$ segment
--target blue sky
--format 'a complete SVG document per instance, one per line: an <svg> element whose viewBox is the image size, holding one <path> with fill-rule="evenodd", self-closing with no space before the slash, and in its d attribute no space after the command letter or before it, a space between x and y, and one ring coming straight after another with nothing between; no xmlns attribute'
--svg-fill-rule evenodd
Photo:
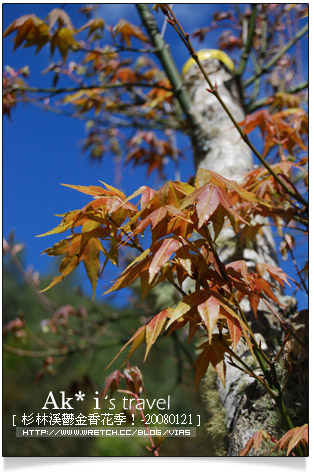
<svg viewBox="0 0 314 474"><path fill-rule="evenodd" d="M97 184L98 179L114 185L113 167L110 158L103 160L100 165L93 164L82 154L81 146L85 136L84 122L43 111L33 106L21 104L12 112L12 123L5 116L3 126L3 233L5 238L14 228L17 241L22 241L26 246L25 260L27 265L31 264L42 273L52 270L56 272L55 262L49 257L40 255L42 251L56 242L56 236L41 238L34 237L56 226L60 220L53 215L82 207L87 201L85 195L59 185L59 183L79 184L84 185ZM43 76L39 73L46 67L49 60L49 51L45 47L36 57L32 48L26 49L20 48L13 54L13 34L3 40L3 64L18 68L29 65L31 71L30 82L34 85L51 86L51 79L49 75ZM197 27L209 25L213 12L230 7L225 4L177 4L174 9L178 17L182 19L186 31L192 32ZM58 4L4 4L3 9L3 30L16 18L28 13L34 13L42 19ZM122 18L139 25L138 13L133 4L103 4L99 6L100 12L107 24L115 24ZM122 189L128 195L144 183L156 188L156 174L147 179L146 170L129 168L123 172ZM165 38L171 44L171 51L180 69L188 58L187 51L168 24ZM65 7L76 27L83 23L83 17L77 13L80 6L76 4L69 4ZM205 43L195 44L196 48L217 48L217 33L214 32L206 37ZM184 162L181 168L182 181L193 174L192 159ZM83 276L84 287L90 295L91 290L85 276ZM103 291L103 280L97 290L98 297ZM115 273L110 269L105 277L111 279ZM161 26L163 17L160 13L158 17ZM53 60L60 60L56 53ZM303 54L307 57L307 51L303 49ZM184 146L189 145L185 139ZM172 170L170 166L170 179Z"/></svg>

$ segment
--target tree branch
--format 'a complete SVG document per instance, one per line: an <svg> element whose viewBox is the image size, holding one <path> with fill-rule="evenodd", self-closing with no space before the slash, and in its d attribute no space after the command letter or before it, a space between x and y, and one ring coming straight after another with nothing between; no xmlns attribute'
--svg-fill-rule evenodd
<svg viewBox="0 0 314 474"><path fill-rule="evenodd" d="M158 29L157 25L153 16L151 13L147 4L136 4L137 9L142 20L144 26L151 39L153 45L171 84L176 98L177 98L191 128L192 134L192 143L197 153L198 150L203 153L203 139L205 139L205 133L203 127L203 120L201 116L194 106L188 93L184 86L181 76L171 55L169 45L166 44Z"/></svg>
<svg viewBox="0 0 314 474"><path fill-rule="evenodd" d="M269 101L269 97L263 97L263 98L248 104L246 108L247 112L252 112L263 106L267 105L268 101ZM293 94L301 91L307 88L308 88L308 80L303 82L302 82L294 86L293 86L285 91L288 94Z"/></svg>
<svg viewBox="0 0 314 474"><path fill-rule="evenodd" d="M32 357L39 358L37 357L42 357L46 358L46 357L54 355L55 356L63 355L67 355L69 351L67 348L63 349L54 349L52 348L47 350L39 351L26 350L17 348L14 347L4 343L3 345L3 349L7 351L20 356Z"/></svg>
<svg viewBox="0 0 314 474"><path fill-rule="evenodd" d="M306 24L284 47L267 63L266 64L259 72L244 82L244 87L246 87L256 80L259 77L268 71L273 65L277 63L282 56L305 34L308 30L308 24Z"/></svg>
<svg viewBox="0 0 314 474"><path fill-rule="evenodd" d="M25 86L16 86L11 88L9 92L22 91L20 92L41 93L50 93L56 95L63 93L69 93L82 91L86 90L101 89L105 90L108 89L113 89L127 87L137 87L152 88L156 88L172 92L172 89L165 86L160 85L157 83L155 83L127 82L129 83L118 82L120 83L108 84L96 85L84 86L61 88L45 88Z"/></svg>
<svg viewBox="0 0 314 474"><path fill-rule="evenodd" d="M257 12L257 4L253 4L252 7L252 11L250 19L249 27L245 46L243 49L241 56L240 64L235 74L238 76L242 76L244 72L249 55L252 45L255 27L256 18Z"/></svg>

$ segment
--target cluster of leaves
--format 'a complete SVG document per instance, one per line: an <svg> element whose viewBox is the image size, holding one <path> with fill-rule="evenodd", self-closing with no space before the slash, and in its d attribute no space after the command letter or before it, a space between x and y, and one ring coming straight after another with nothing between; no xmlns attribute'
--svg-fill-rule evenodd
<svg viewBox="0 0 314 474"><path fill-rule="evenodd" d="M257 265L256 272L249 272L247 265L244 261L233 262L224 266L217 255L215 242L227 219L237 232L246 227L246 222L239 212L243 203L267 209L269 204L237 184L209 170L199 170L194 186L186 183L170 181L156 191L144 185L128 197L111 186L69 186L94 197L83 209L66 213L57 227L45 235L71 230L70 236L44 251L50 256L64 255L59 268L60 273L46 289L50 288L61 281L83 261L94 292L100 270L100 253L105 256L104 266L109 260L117 266L119 262L119 250L124 246L135 248L141 252L121 274L106 293L130 286L133 281L140 278L142 299L157 285L167 280L181 292L182 298L175 307L166 308L155 316L146 324L140 327L120 351L132 343L128 358L142 342L146 341L146 358L150 349L165 327L170 333L189 325L189 341L200 329L207 341L200 345L201 353L196 362L196 387L211 362L223 382L225 377L225 354L231 354L242 337L253 353L252 339L253 335L249 327L240 316L238 302L247 297L256 316L259 300L265 296L280 304L273 291L274 287L264 276L265 272L282 285L289 282L282 269L264 264ZM144 251L139 239L150 226L152 244ZM189 294L184 289L191 278L195 284L195 291ZM141 200L135 205L130 202L139 196Z"/></svg>
<svg viewBox="0 0 314 474"><path fill-rule="evenodd" d="M248 116L240 123L245 133L249 133L258 126L263 136L264 144L263 156L266 156L272 148L280 145L278 151L281 155L281 160L285 159L284 151L287 151L290 156L294 156L296 148L303 151L307 150L308 126L308 117L306 111L301 108L285 108L285 109L272 114L266 109L262 109ZM276 103L274 99L273 104ZM298 100L294 98L294 101Z"/></svg>
<svg viewBox="0 0 314 474"><path fill-rule="evenodd" d="M258 209L259 214L267 217L271 217L276 225L280 235L282 235L282 229L286 227L295 228L299 226L303 227L302 231L307 232L307 221L304 213L304 209L292 203L287 199L281 186L275 178L264 167L259 167L254 169L247 174L242 185L247 190L253 193L270 204L271 208ZM271 166L271 168L276 175L283 179L285 184L300 197L302 197L296 186L296 181L303 181L304 189L307 190L308 184L307 157L296 163L289 161L282 161ZM249 219L249 210L254 216L254 210L251 205L247 213Z"/></svg>
<svg viewBox="0 0 314 474"><path fill-rule="evenodd" d="M24 44L24 47L36 46L36 54L47 44L50 43L50 48L52 56L57 47L63 60L66 60L69 50L78 48L79 44L74 36L81 31L88 29L88 37L98 29L104 29L104 21L101 19L90 20L80 28L76 30L73 26L71 19L65 11L55 7L47 16L45 20L42 20L33 14L23 16L14 21L4 32L4 37L15 32L16 34L14 42L14 50Z"/></svg>
<svg viewBox="0 0 314 474"><path fill-rule="evenodd" d="M89 150L92 158L100 160L106 151L110 151L120 157L122 153L107 145L107 138L114 136L116 127L162 128L171 124L178 128L178 118L172 110L173 93L169 82L164 73L147 54L125 58L122 53L132 48L132 39L147 45L148 39L140 28L122 19L115 26L105 25L104 20L100 18L90 19L79 28L74 27L68 14L62 9L54 8L43 21L35 15L24 15L13 22L4 33L5 37L15 32L14 48L35 46L37 54L45 45L50 44L51 57L57 48L61 55L63 62L51 63L44 72L53 74L52 81L53 89L46 90L38 88L34 90L11 74L4 75L4 112L9 115L11 108L19 101L28 100L37 105L46 91L50 93L44 104L47 110L54 110L50 100L59 93L56 87L62 77L66 77L74 83L74 87L64 89L70 92L64 94L61 104L65 114L70 113L75 117L86 117L89 121L88 129L93 128L83 148L84 151ZM160 153L150 154L152 169L162 170L163 164ZM99 40L99 34L110 34L112 46L99 47L93 43ZM125 149L132 153L128 139L120 132L122 140L126 145ZM67 56L73 57L74 52L78 62L72 60L66 65ZM154 148L166 146L166 139ZM36 92L36 100L31 99ZM134 146L134 156L138 146ZM73 112L66 112L70 107Z"/></svg>
<svg viewBox="0 0 314 474"><path fill-rule="evenodd" d="M117 370L113 371L105 380L105 385L100 395L101 398L104 398L110 389L110 397L112 397L115 391L120 388L120 382L124 381L126 385L126 390L133 393L137 394L139 396L145 388L142 374L140 370L137 366L131 366L128 363L127 366L123 371Z"/></svg>
<svg viewBox="0 0 314 474"><path fill-rule="evenodd" d="M25 83L24 78L28 77L30 73L28 66L25 67L16 71L8 65L5 69L3 76L3 114L8 116L9 119L11 119L11 110L16 104L18 98L23 96L23 91L15 90L17 88L24 87Z"/></svg>
<svg viewBox="0 0 314 474"><path fill-rule="evenodd" d="M144 132L146 131L138 131L132 139L128 141L128 147L130 147L130 151L126 158L126 162L132 162L134 166L143 165L147 165L147 173L151 174L154 169L157 169L160 177L163 177L164 164L167 159L173 159L176 152L169 140L159 139L153 131Z"/></svg>
<svg viewBox="0 0 314 474"><path fill-rule="evenodd" d="M308 424L304 424L304 425L300 427L298 426L290 430L282 436L280 440L278 441L271 436L271 435L264 430L260 430L255 433L247 442L244 448L240 451L240 456L247 456L254 446L254 455L257 455L257 453L263 440L269 440L276 443L272 451L278 449L278 453L285 451L287 456L288 456L292 453L294 448L301 444L307 451L308 444Z"/></svg>

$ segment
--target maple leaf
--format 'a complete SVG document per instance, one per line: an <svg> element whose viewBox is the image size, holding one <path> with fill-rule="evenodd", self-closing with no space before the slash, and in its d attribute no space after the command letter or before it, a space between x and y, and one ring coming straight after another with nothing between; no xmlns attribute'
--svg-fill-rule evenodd
<svg viewBox="0 0 314 474"><path fill-rule="evenodd" d="M134 280L140 276L142 272L147 272L149 267L150 261L149 254L151 249L147 249L130 264L116 280L112 287L103 294L107 294L110 292L118 290L130 285Z"/></svg>
<svg viewBox="0 0 314 474"><path fill-rule="evenodd" d="M180 210L184 209L192 205L195 205L198 218L198 226L199 230L205 224L207 224L219 205L224 209L224 212L228 217L231 223L234 224L233 217L236 217L247 225L248 223L232 208L234 207L228 196L227 192L222 187L209 183L207 183L194 191L183 200Z"/></svg>
<svg viewBox="0 0 314 474"><path fill-rule="evenodd" d="M168 308L155 315L146 326L146 350L144 360L145 361L152 346L160 334L164 326L167 319L171 316L171 312Z"/></svg>
<svg viewBox="0 0 314 474"><path fill-rule="evenodd" d="M73 35L73 30L67 27L63 27L57 30L56 30L51 39L50 46L51 56L53 55L57 46L64 62L66 61L67 56L70 49L79 46L79 43L75 39Z"/></svg>
<svg viewBox="0 0 314 474"><path fill-rule="evenodd" d="M220 316L220 305L216 298L210 296L204 303L200 304L197 308L200 315L205 324L208 331L208 341L211 345L212 335L213 331Z"/></svg>
<svg viewBox="0 0 314 474"><path fill-rule="evenodd" d="M170 308L166 308L151 319L147 324L140 327L133 335L124 345L109 364L106 369L108 369L124 350L131 343L131 347L127 356L124 363L126 363L136 349L146 340L146 350L144 358L145 361L152 346L155 342L163 329L166 319L170 317L173 310Z"/></svg>
<svg viewBox="0 0 314 474"><path fill-rule="evenodd" d="M50 284L46 288L40 291L46 291L60 282L68 275L83 261L85 268L93 289L93 296L94 298L100 266L99 259L100 252L104 250L101 243L98 239L99 235L99 224L90 221L83 224L83 229L82 234L76 234L61 241L50 248L46 249L43 253L54 256L61 255L65 255L60 264L59 270L60 275L54 278Z"/></svg>
<svg viewBox="0 0 314 474"><path fill-rule="evenodd" d="M246 117L239 125L244 127L244 132L248 133L255 129L258 125L265 140L264 147L263 156L266 156L271 148L279 144L291 154L296 146L303 150L306 150L306 145L301 137L303 134L308 135L308 120L306 112L300 108L289 108L271 115L267 109L260 110Z"/></svg>
<svg viewBox="0 0 314 474"><path fill-rule="evenodd" d="M137 330L133 335L124 345L109 364L106 368L106 370L111 366L128 345L132 343L132 344L126 359L125 362L129 359L132 354L141 344L145 339L145 335L146 329L145 325L137 329Z"/></svg>
<svg viewBox="0 0 314 474"><path fill-rule="evenodd" d="M233 349L235 349L238 343L241 338L246 332L246 327L242 324L241 324L239 320L235 318L230 315L228 315L227 320L227 324L230 336L233 342Z"/></svg>
<svg viewBox="0 0 314 474"><path fill-rule="evenodd" d="M153 211L150 209L146 209L149 213L147 217L138 223L133 231L126 240L126 242L138 234L142 234L145 229L151 224L152 236L154 241L163 236L168 234L169 230L166 224L169 218L173 216L188 223L192 224L192 221L186 217L184 213L173 206L165 205L161 206L159 201L159 207ZM134 216L133 220L126 224L126 230L133 224L138 221L138 217L143 213L143 209L141 212ZM174 224L172 221L172 227Z"/></svg>
<svg viewBox="0 0 314 474"><path fill-rule="evenodd" d="M66 12L63 9L55 8L48 15L46 19L48 22L50 28L54 28L53 27L57 21L58 23L58 28L62 28L64 26L74 33L74 28L70 18Z"/></svg>
<svg viewBox="0 0 314 474"><path fill-rule="evenodd" d="M236 192L239 197L248 202L258 204L262 204L268 207L268 204L258 197L254 193L249 191L244 187L238 184L236 181L228 179L220 175L212 170L202 169L202 168L198 170L196 177L196 187L200 187L210 182L215 185L220 187L225 190L228 189Z"/></svg>
<svg viewBox="0 0 314 474"><path fill-rule="evenodd" d="M242 456L247 456L253 447L254 447L254 455L256 456L259 448L263 439L265 440L270 439L271 439L270 435L264 430L260 430L256 432L255 432L253 436L247 441L245 447L241 450L239 455Z"/></svg>
<svg viewBox="0 0 314 474"><path fill-rule="evenodd" d="M258 263L256 266L257 271L262 277L266 270L269 273L272 278L279 282L282 287L284 287L284 282L289 286L291 286L287 278L289 278L286 274L280 267L276 267L272 265L265 263Z"/></svg>
<svg viewBox="0 0 314 474"><path fill-rule="evenodd" d="M25 15L15 20L6 30L3 35L5 37L12 33L16 31L16 35L14 43L14 50L18 48L24 41L26 46L37 45L36 54L47 43L49 42L50 38L50 33L49 26L34 14L29 15Z"/></svg>
<svg viewBox="0 0 314 474"><path fill-rule="evenodd" d="M292 450L301 443L305 448L308 444L308 424L305 424L300 427L296 427L290 430L282 436L280 440L276 444L273 449L274 450L278 448L279 452L283 450L287 450L286 454L288 457Z"/></svg>
<svg viewBox="0 0 314 474"><path fill-rule="evenodd" d="M184 296L182 299L173 311L170 319L167 325L166 329L168 329L174 322L178 320L196 306L201 304L205 302L208 297L208 293L202 290L200 290L192 293L192 294Z"/></svg>
<svg viewBox="0 0 314 474"><path fill-rule="evenodd" d="M126 382L127 390L128 390L139 395L144 389L144 385L143 378L142 374L140 370L137 366L132 366L131 368L128 362L128 365L126 369L124 369L123 374L124 378Z"/></svg>
<svg viewBox="0 0 314 474"><path fill-rule="evenodd" d="M239 125L244 127L243 130L247 134L254 130L256 127L260 127L260 129L263 135L264 135L267 129L267 128L272 121L271 115L267 109L261 109L251 114L247 115L243 121L239 122Z"/></svg>
<svg viewBox="0 0 314 474"><path fill-rule="evenodd" d="M77 267L79 263L79 259L78 255L80 248L81 238L78 234L71 237L63 240L56 244L51 248L46 249L43 253L47 253L49 255L60 255L65 254L65 256L62 260L60 264L59 269L60 275L54 278L50 284L46 288L40 291L46 291L60 282Z"/></svg>
<svg viewBox="0 0 314 474"><path fill-rule="evenodd" d="M114 30L116 34L120 34L123 39L128 47L131 47L131 38L132 36L144 42L148 42L149 40L141 30L140 28L130 23L123 19L122 18L116 26L115 26Z"/></svg>
<svg viewBox="0 0 314 474"><path fill-rule="evenodd" d="M208 368L209 364L213 364L212 365L224 386L225 386L225 381L226 367L224 359L225 352L228 352L228 345L230 344L230 340L224 336L222 336L214 333L210 346L207 342L198 347L204 349L199 356L195 363L195 391L198 386L202 377L204 376Z"/></svg>
<svg viewBox="0 0 314 474"><path fill-rule="evenodd" d="M105 23L103 19L101 18L93 18L95 19L91 19L85 24L80 28L77 30L77 34L78 33L86 29L89 29L88 33L88 37L92 35L95 31L99 30L103 31L104 29Z"/></svg>
<svg viewBox="0 0 314 474"><path fill-rule="evenodd" d="M51 230L43 234L40 234L35 237L41 237L46 236L57 233L61 233L73 227L80 213L80 210L73 210L75 211L70 211L67 213L58 216L62 218L61 222L58 226Z"/></svg>
<svg viewBox="0 0 314 474"><path fill-rule="evenodd" d="M119 388L120 384L120 379L123 378L123 374L118 370L115 370L106 378L105 383L104 389L102 391L100 395L100 398L105 398L106 394L110 388L110 398L111 398L114 392Z"/></svg>
<svg viewBox="0 0 314 474"><path fill-rule="evenodd" d="M153 280L155 276L163 265L168 261L171 255L175 252L182 246L182 242L179 241L175 238L165 238L162 242L158 242L158 250L154 254L154 256L149 267L149 284ZM155 251L154 246L151 250Z"/></svg>
<svg viewBox="0 0 314 474"><path fill-rule="evenodd" d="M81 259L83 260L86 272L92 286L93 297L94 299L95 295L96 287L100 269L100 265L99 258L100 253L103 249L102 245L98 239L90 236L85 244ZM88 222L82 226L82 233L86 233L91 230L96 228L100 225L98 223ZM85 235L82 239L82 245L84 245L84 239Z"/></svg>
<svg viewBox="0 0 314 474"><path fill-rule="evenodd" d="M166 78L157 82L160 87L155 87L151 89L147 95L147 99L143 107L148 107L152 109L161 105L164 109L164 103L171 103L173 98L173 91L163 89L162 87L170 88L171 86L170 82Z"/></svg>
<svg viewBox="0 0 314 474"><path fill-rule="evenodd" d="M62 186L65 186L83 193L86 194L97 197L98 196L104 196L109 194L110 195L115 194L111 192L110 192L99 186L91 186L73 185L61 183ZM125 195L122 196L125 198Z"/></svg>

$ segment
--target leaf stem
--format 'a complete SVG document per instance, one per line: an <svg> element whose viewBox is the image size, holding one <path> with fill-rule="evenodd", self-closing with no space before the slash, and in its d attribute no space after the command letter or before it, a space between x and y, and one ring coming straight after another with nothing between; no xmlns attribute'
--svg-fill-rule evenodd
<svg viewBox="0 0 314 474"><path fill-rule="evenodd" d="M248 321L242 309L234 295L232 286L224 265L221 261L219 257L218 253L215 248L215 245L211 238L210 233L207 227L203 225L203 230L205 231L209 244L213 253L218 266L223 277L227 283L229 287L230 292L233 298L233 301L243 321L247 327L250 331L250 335L254 346L254 354L258 353L262 359L265 364L265 362L269 365L271 365L271 361L264 352L259 346L254 335L250 329Z"/></svg>
<svg viewBox="0 0 314 474"><path fill-rule="evenodd" d="M55 356L67 355L69 351L67 348L63 349L54 349L52 348L47 350L39 351L26 350L17 348L14 347L4 343L3 345L3 349L14 354L21 356L39 358L37 357L42 357L46 358L46 357L54 355Z"/></svg>
<svg viewBox="0 0 314 474"><path fill-rule="evenodd" d="M152 452L154 456L158 457L159 455L159 447L155 447L155 445L152 436L151 436L149 427L146 421L145 414L144 414L140 400L137 394L129 391L127 390L118 390L118 392L120 392L128 394L132 396L140 407L139 410L141 414L142 419L144 423L146 431L148 435L151 445L151 452Z"/></svg>

